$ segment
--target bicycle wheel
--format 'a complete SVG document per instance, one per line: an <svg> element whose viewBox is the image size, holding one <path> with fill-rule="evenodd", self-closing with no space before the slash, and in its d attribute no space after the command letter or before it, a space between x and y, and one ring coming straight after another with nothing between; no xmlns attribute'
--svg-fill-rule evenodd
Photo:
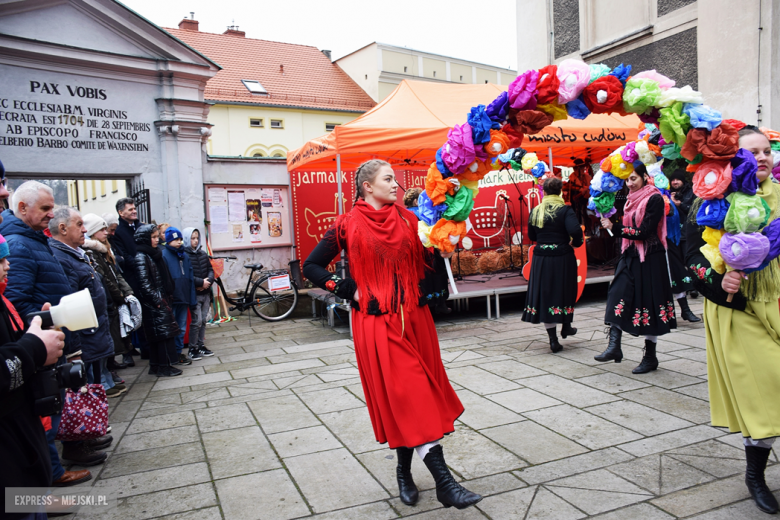
<svg viewBox="0 0 780 520"><path fill-rule="evenodd" d="M294 310L297 304L298 298L298 292L296 286L291 283L291 289L282 291L270 291L268 287L268 276L260 278L253 286L251 294L253 303L252 308L257 316L268 321L278 321L283 319L290 315Z"/></svg>

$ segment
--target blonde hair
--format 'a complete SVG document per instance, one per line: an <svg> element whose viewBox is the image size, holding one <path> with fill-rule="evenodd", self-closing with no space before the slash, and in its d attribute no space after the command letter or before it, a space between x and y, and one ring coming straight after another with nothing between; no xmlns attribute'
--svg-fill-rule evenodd
<svg viewBox="0 0 780 520"><path fill-rule="evenodd" d="M407 208L417 206L417 200L422 191L422 188L412 188L408 189L404 195L403 200L404 204Z"/></svg>
<svg viewBox="0 0 780 520"><path fill-rule="evenodd" d="M372 159L361 164L356 171L355 175L356 191L356 195L355 202L360 198L364 198L364 194L362 191L363 182L367 182L371 183L376 177L380 168L384 166L392 167L389 163L383 160L376 159Z"/></svg>

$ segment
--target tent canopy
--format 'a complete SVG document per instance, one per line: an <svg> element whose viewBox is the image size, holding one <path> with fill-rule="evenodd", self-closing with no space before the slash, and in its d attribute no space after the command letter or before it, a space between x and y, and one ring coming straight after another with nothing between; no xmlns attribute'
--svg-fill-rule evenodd
<svg viewBox="0 0 780 520"><path fill-rule="evenodd" d="M398 167L426 168L435 158L436 151L446 142L449 129L466 121L470 108L479 104L488 105L506 88L491 84L456 84L403 80L397 88L381 103L355 120L337 127L329 134L312 140L287 155L288 170L336 170L336 156L340 155L342 169L353 169L363 162L372 158L383 159ZM555 122L534 136L526 136L522 146L528 150L546 154L552 148L554 166L571 165L574 159L590 157L596 161L627 141L636 140L640 120L633 114L628 116L592 114L586 120L568 119Z"/></svg>

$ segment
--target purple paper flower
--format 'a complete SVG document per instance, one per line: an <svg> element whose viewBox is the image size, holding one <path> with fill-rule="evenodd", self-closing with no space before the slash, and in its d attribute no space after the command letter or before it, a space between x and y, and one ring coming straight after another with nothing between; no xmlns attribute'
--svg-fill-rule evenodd
<svg viewBox="0 0 780 520"><path fill-rule="evenodd" d="M457 125L448 132L448 139L442 149L442 159L447 168L456 175L463 173L464 170L474 162L476 158L471 126L467 123L461 125Z"/></svg>
<svg viewBox="0 0 780 520"><path fill-rule="evenodd" d="M537 104L536 93L539 76L538 70L533 69L527 71L520 75L511 82L508 88L508 98L511 107L518 110L531 110L535 109Z"/></svg>
<svg viewBox="0 0 780 520"><path fill-rule="evenodd" d="M507 118L509 107L508 92L502 92L497 98L488 105L485 111L488 116L494 121L503 123Z"/></svg>
<svg viewBox="0 0 780 520"><path fill-rule="evenodd" d="M740 191L749 195L755 195L758 187L758 181L757 172L758 168L757 163L752 153L744 149L740 148L737 152L734 158L731 159L732 171L732 178L730 186L731 191L735 192Z"/></svg>
<svg viewBox="0 0 780 520"><path fill-rule="evenodd" d="M719 246L720 253L723 259L728 266L735 270L741 270L755 268L759 267L763 263L769 252L770 246L769 239L764 235L760 233L741 233L733 234L727 233L721 239Z"/></svg>

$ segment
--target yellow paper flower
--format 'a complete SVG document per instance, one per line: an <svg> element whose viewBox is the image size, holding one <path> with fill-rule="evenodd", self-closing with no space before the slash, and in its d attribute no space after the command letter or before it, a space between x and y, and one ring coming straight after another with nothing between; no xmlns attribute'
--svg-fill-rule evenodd
<svg viewBox="0 0 780 520"><path fill-rule="evenodd" d="M723 275L726 271L726 266L718 247L708 243L701 247L700 250L705 257L710 263L711 268L719 274Z"/></svg>
<svg viewBox="0 0 780 520"><path fill-rule="evenodd" d="M553 121L562 120L568 119L568 114L566 105L561 105L554 101L553 103L547 104L537 105L536 110L541 111L553 117Z"/></svg>
<svg viewBox="0 0 780 520"><path fill-rule="evenodd" d="M621 154L616 154L611 157L612 167L610 173L616 177L620 179L626 179L634 170L633 165L624 161Z"/></svg>
<svg viewBox="0 0 780 520"><path fill-rule="evenodd" d="M429 226L425 224L422 220L418 220L418 235L424 247L433 247L433 245L430 241L430 234L433 226Z"/></svg>
<svg viewBox="0 0 780 520"><path fill-rule="evenodd" d="M471 190L473 199L476 199L479 189L479 181L471 181L460 179L460 185L466 187Z"/></svg>
<svg viewBox="0 0 780 520"><path fill-rule="evenodd" d="M539 161L537 154L533 153L527 153L522 159L521 163L523 170L529 170L533 168Z"/></svg>
<svg viewBox="0 0 780 520"><path fill-rule="evenodd" d="M702 237L706 243L717 248L721 239L725 233L725 229L716 229L709 227L705 227Z"/></svg>

